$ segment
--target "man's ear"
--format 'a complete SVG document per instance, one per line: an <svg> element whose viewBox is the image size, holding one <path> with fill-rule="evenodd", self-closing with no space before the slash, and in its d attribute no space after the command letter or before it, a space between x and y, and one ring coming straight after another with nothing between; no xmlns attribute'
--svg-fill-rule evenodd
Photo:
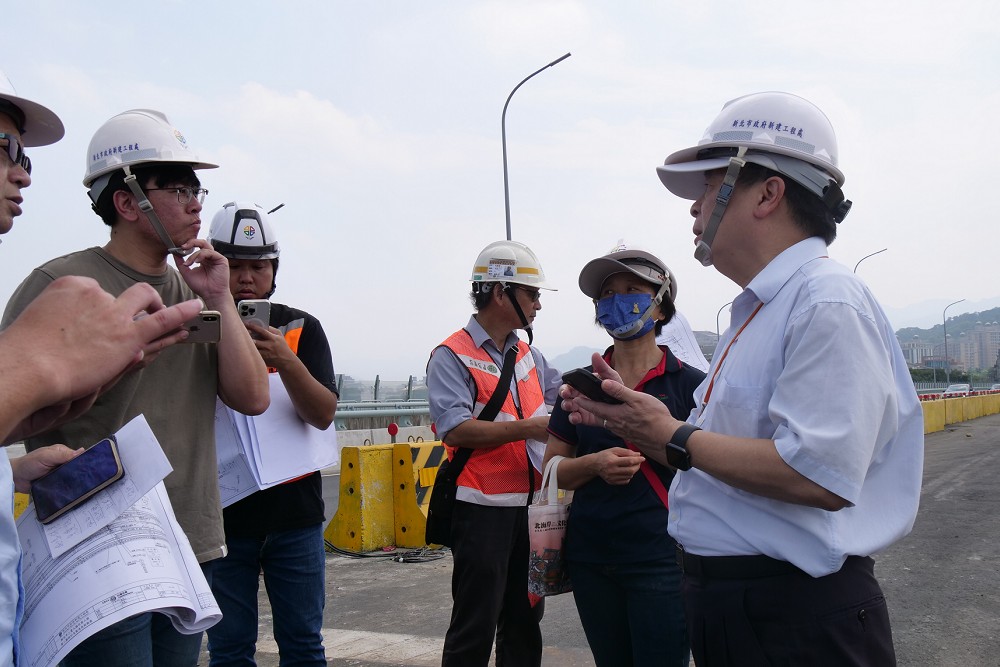
<svg viewBox="0 0 1000 667"><path fill-rule="evenodd" d="M137 204L135 197L128 190L118 190L113 193L113 203L118 216L127 221L134 221L138 219L141 212Z"/></svg>
<svg viewBox="0 0 1000 667"><path fill-rule="evenodd" d="M754 210L755 217L764 218L772 214L778 207L784 199L785 189L785 183L783 179L777 176L772 176L757 184L755 192L756 199Z"/></svg>

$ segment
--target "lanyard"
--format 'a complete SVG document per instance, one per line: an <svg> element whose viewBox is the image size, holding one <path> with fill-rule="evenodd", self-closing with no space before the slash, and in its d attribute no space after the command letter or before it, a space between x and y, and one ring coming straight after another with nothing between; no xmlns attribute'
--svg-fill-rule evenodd
<svg viewBox="0 0 1000 667"><path fill-rule="evenodd" d="M739 329L734 336L725 349L714 371L705 395L702 402L701 410L701 414L704 415L704 411L710 399L716 377L721 369L732 345L737 341L740 335L764 305L762 301L755 309Z"/></svg>

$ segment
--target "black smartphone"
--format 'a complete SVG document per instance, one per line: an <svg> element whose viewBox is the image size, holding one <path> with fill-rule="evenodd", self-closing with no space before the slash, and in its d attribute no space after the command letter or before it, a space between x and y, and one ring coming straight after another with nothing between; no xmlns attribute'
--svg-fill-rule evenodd
<svg viewBox="0 0 1000 667"><path fill-rule="evenodd" d="M85 501L123 476L123 468L114 436L104 439L86 450L75 458L70 460L31 483L30 494L34 503L37 519L44 524L49 523Z"/></svg>
<svg viewBox="0 0 1000 667"><path fill-rule="evenodd" d="M602 381L597 375L583 368L578 368L567 372L562 375L563 381L579 391L585 396L593 400L610 404L622 404L621 400L612 397L604 392L600 385Z"/></svg>

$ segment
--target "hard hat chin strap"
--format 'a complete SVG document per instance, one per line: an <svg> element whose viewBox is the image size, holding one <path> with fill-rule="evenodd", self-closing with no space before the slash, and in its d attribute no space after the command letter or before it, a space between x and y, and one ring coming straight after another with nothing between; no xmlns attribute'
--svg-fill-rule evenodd
<svg viewBox="0 0 1000 667"><path fill-rule="evenodd" d="M146 216L154 230L157 234L169 253L183 256L189 254L175 245L156 214L150 201L139 185L135 175L131 173L129 166L124 166L123 170L126 175L124 182L129 188L136 199L139 207Z"/></svg>
<svg viewBox="0 0 1000 667"><path fill-rule="evenodd" d="M696 247L694 255L704 266L710 266L713 262L711 251L711 246L731 197L740 171L747 164L743 157L747 151L747 146L740 146L736 156L731 157L727 171L716 197L716 203L711 217Z"/></svg>
<svg viewBox="0 0 1000 667"><path fill-rule="evenodd" d="M520 306L515 293L516 286L505 283L500 283L503 287L504 292L506 293L522 323L522 328L527 332L529 347L533 341L533 333L531 325Z"/></svg>

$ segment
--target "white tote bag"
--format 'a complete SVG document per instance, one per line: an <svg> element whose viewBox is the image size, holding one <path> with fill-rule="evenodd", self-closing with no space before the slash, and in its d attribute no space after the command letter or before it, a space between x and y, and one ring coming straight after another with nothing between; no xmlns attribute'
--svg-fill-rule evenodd
<svg viewBox="0 0 1000 667"><path fill-rule="evenodd" d="M566 527L572 498L572 491L566 491L561 499L558 495L557 466L564 456L553 456L545 467L541 487L533 503L528 508L529 551L528 592L539 597L571 592L572 588L564 560Z"/></svg>

